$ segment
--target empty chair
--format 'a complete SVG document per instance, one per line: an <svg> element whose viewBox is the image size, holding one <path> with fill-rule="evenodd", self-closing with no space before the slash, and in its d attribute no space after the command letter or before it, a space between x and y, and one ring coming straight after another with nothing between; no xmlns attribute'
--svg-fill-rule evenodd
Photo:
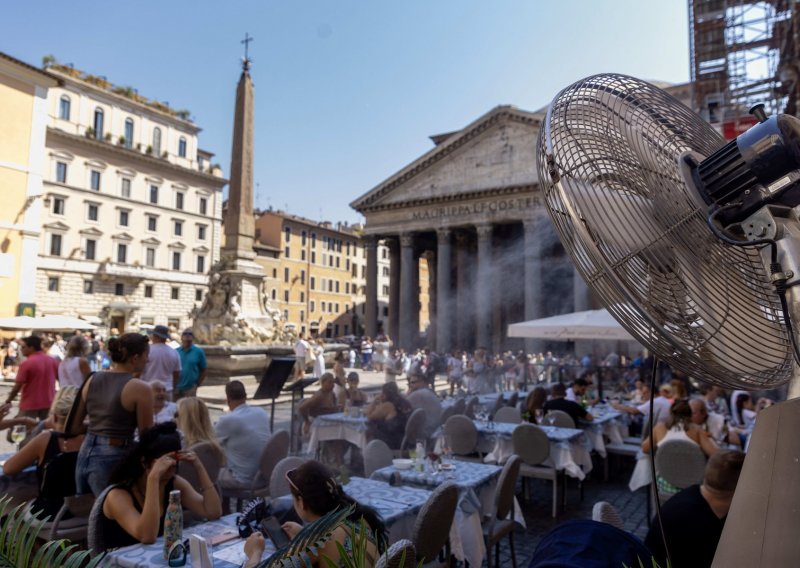
<svg viewBox="0 0 800 568"><path fill-rule="evenodd" d="M269 496L273 499L290 494L290 487L286 477L287 472L300 466L305 461L302 457L290 456L282 459L276 464L272 471L269 484Z"/></svg>
<svg viewBox="0 0 800 568"><path fill-rule="evenodd" d="M515 390L509 398L508 403L507 401L507 406L512 407L516 407L517 404L519 399L519 392Z"/></svg>
<svg viewBox="0 0 800 568"><path fill-rule="evenodd" d="M364 463L365 477L370 477L373 472L384 467L392 466L393 452L386 443L381 440L375 439L368 443L363 454L364 458Z"/></svg>
<svg viewBox="0 0 800 568"><path fill-rule="evenodd" d="M468 400L465 407L464 411L464 415L471 419L474 419L476 410L479 403L479 400L477 396L474 396Z"/></svg>
<svg viewBox="0 0 800 568"><path fill-rule="evenodd" d="M505 406L504 400L502 394L502 393L497 396L497 397L491 411L491 416L494 416L497 412L498 411Z"/></svg>
<svg viewBox="0 0 800 568"><path fill-rule="evenodd" d="M414 568L416 565L416 551L413 542L407 539L400 539L389 547L376 563L374 568Z"/></svg>
<svg viewBox="0 0 800 568"><path fill-rule="evenodd" d="M549 410L545 416L545 424L551 424L547 421L549 416L553 421L552 425L558 427L575 429L576 427L575 423L571 416L565 412L560 410Z"/></svg>
<svg viewBox="0 0 800 568"><path fill-rule="evenodd" d="M657 476L660 480L659 485L659 495L662 499L670 497L674 492L664 490L664 482L674 488L679 490L702 482L706 463L706 456L697 444L682 440L666 440L657 445L655 456L655 465Z"/></svg>
<svg viewBox="0 0 800 568"><path fill-rule="evenodd" d="M449 418L444 427L444 434L446 443L453 455L463 459L468 456L471 456L477 452L478 432L476 427L472 420L463 415L456 415Z"/></svg>
<svg viewBox="0 0 800 568"><path fill-rule="evenodd" d="M520 411L515 407L505 406L497 411L494 416L494 421L504 423L518 424L522 422Z"/></svg>
<svg viewBox="0 0 800 568"><path fill-rule="evenodd" d="M512 441L515 454L519 456L522 461L520 476L525 477L548 480L553 482L552 501L552 515L554 519L557 515L559 474L553 465L544 465L550 454L550 443L545 433L538 427L532 424L521 424L515 428L512 437ZM525 490L527 498L527 484Z"/></svg>
<svg viewBox="0 0 800 568"><path fill-rule="evenodd" d="M616 509L609 503L605 501L599 501L593 506L592 515L592 520L609 524L625 531L624 524Z"/></svg>
<svg viewBox="0 0 800 568"><path fill-rule="evenodd" d="M415 448L416 441L424 436L422 432L425 424L425 413L420 407L411 413L406 422L405 431L397 457L402 457L403 454L408 455L408 450Z"/></svg>
<svg viewBox="0 0 800 568"><path fill-rule="evenodd" d="M412 539L416 552L416 560L421 563L426 564L434 561L443 547L447 546L449 533L454 517L458 500L458 489L455 484L448 482L441 485L434 490L428 500L419 511L412 532ZM446 554L449 566L449 549Z"/></svg>
<svg viewBox="0 0 800 568"><path fill-rule="evenodd" d="M238 511L243 500L247 500L270 494L270 483L272 472L278 462L288 455L290 440L290 433L285 430L278 430L269 438L262 451L260 456L259 469L248 487L222 487L222 498L226 503L230 499L236 499L236 510Z"/></svg>
<svg viewBox="0 0 800 568"><path fill-rule="evenodd" d="M493 509L487 520L483 525L483 531L487 553L487 568L492 568L492 559L491 548L495 546L495 565L500 566L499 554L501 538L508 536L509 546L513 568L517 566L514 548L513 534L515 521L514 516L514 492L520 471L521 461L518 455L512 455L505 464L497 483Z"/></svg>
<svg viewBox="0 0 800 568"><path fill-rule="evenodd" d="M94 494L81 495L65 497L61 508L53 519L43 523L41 532L38 534L38 538L49 541L61 539L68 539L72 541L81 541L87 539L90 512L95 501ZM25 517L33 519L32 515L26 511Z"/></svg>
<svg viewBox="0 0 800 568"><path fill-rule="evenodd" d="M465 412L467 402L466 398L458 398L453 405L454 410L454 414L464 414Z"/></svg>
<svg viewBox="0 0 800 568"><path fill-rule="evenodd" d="M441 418L441 423L444 424L452 415L458 414L456 411L456 404L449 406L443 410Z"/></svg>

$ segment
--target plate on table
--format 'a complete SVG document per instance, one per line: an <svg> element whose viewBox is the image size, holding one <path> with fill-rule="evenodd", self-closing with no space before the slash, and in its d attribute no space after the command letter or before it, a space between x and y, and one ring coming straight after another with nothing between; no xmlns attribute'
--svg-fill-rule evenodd
<svg viewBox="0 0 800 568"><path fill-rule="evenodd" d="M455 464L449 463L444 463L440 464L440 470L445 471L454 471L456 468Z"/></svg>
<svg viewBox="0 0 800 568"><path fill-rule="evenodd" d="M394 467L399 470L410 470L414 463L414 460L410 459L401 459L393 459L392 462Z"/></svg>

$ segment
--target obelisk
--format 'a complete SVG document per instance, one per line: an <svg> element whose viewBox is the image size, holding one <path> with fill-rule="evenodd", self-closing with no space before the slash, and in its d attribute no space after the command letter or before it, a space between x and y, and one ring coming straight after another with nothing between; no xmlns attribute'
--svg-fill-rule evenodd
<svg viewBox="0 0 800 568"><path fill-rule="evenodd" d="M253 39L246 36L242 71L237 87L236 96L229 191L226 210L223 217L225 242L222 247L220 262L213 266L209 275L209 290L202 306L194 315L194 333L199 342L206 345L252 345L280 341L282 332L277 323L280 317L278 311L271 309L264 285L265 270L254 260L255 225L253 211L253 142L254 94L250 71L250 60L247 55L247 44Z"/></svg>

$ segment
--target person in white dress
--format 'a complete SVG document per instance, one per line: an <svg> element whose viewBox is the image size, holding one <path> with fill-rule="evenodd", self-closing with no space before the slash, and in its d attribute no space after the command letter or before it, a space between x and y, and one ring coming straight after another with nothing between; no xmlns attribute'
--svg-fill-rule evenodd
<svg viewBox="0 0 800 568"><path fill-rule="evenodd" d="M323 340L320 337L312 346L313 351L315 358L314 362L313 375L314 378L320 378L325 371L324 348Z"/></svg>

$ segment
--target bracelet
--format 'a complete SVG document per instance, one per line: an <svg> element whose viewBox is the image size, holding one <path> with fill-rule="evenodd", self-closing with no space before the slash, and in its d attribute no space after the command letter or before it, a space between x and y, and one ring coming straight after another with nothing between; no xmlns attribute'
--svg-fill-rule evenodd
<svg viewBox="0 0 800 568"><path fill-rule="evenodd" d="M212 484L208 486L203 488L200 488L199 491L201 494L205 492L205 491L214 487L214 485Z"/></svg>

